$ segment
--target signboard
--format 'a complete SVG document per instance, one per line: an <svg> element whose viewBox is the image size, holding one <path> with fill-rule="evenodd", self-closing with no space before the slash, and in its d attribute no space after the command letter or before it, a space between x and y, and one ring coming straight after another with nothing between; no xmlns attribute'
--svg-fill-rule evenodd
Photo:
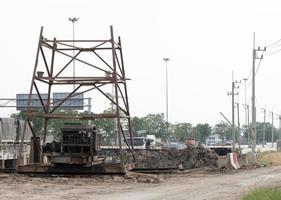
<svg viewBox="0 0 281 200"><path fill-rule="evenodd" d="M79 94L75 96L72 96L74 97L68 99L61 105L60 105L59 109L64 109L79 110L83 110L84 108L84 98L83 94ZM53 106L54 106L58 105L61 101L69 95L69 93L53 93L53 102L54 102ZM73 95L75 95L74 93Z"/></svg>
<svg viewBox="0 0 281 200"><path fill-rule="evenodd" d="M62 103L58 109L63 110L67 109L74 110L83 110L84 108L84 94L80 94L68 99L64 102ZM28 104L29 94L16 94L16 109L22 111L27 110L28 106ZM69 95L69 93L53 93L53 98L51 98L51 102L53 102L53 104L51 104L51 107L57 106L59 103ZM36 94L32 94L31 97L31 109L43 109L38 95ZM45 105L47 103L48 95L49 94L41 94L41 97Z"/></svg>
<svg viewBox="0 0 281 200"><path fill-rule="evenodd" d="M29 94L16 94L16 109L21 111L23 110L27 110L28 106ZM38 95L36 94L32 94L31 97L31 102L30 107L33 109L38 109L42 108L42 104L41 103ZM45 105L46 101L47 103L48 94L41 94L41 97Z"/></svg>

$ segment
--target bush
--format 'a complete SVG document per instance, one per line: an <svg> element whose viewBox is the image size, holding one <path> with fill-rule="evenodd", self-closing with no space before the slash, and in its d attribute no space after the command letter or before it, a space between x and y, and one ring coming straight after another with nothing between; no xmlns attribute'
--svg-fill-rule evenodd
<svg viewBox="0 0 281 200"><path fill-rule="evenodd" d="M260 189L256 189L250 192L244 196L243 196L241 200L280 200L281 198L281 188L258 188Z"/></svg>

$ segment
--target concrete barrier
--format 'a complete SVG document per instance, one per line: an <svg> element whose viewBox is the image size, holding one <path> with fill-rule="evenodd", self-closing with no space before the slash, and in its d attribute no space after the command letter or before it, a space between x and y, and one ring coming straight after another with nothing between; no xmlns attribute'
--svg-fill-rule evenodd
<svg viewBox="0 0 281 200"><path fill-rule="evenodd" d="M240 165L238 161L237 154L235 153L228 153L227 156L227 162L229 167L233 167L235 169L239 169L240 167Z"/></svg>

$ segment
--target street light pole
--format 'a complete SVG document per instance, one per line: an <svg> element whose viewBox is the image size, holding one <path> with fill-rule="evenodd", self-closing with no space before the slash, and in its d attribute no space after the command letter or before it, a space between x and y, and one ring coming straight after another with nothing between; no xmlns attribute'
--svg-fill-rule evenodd
<svg viewBox="0 0 281 200"><path fill-rule="evenodd" d="M164 62L165 60L166 68L166 115L167 131L167 135L168 133L169 126L169 122L168 119L169 121L168 114L168 60L169 62L170 58L163 58Z"/></svg>
<svg viewBox="0 0 281 200"><path fill-rule="evenodd" d="M75 54L74 45L75 47L75 40L74 42L75 36L75 22L77 22L79 18L73 17L74 18L69 18L69 21L72 22L72 26L73 24L72 28L73 44L73 59ZM75 81L75 60L74 58L73 60L73 78ZM73 84L73 90L75 90L75 84Z"/></svg>
<svg viewBox="0 0 281 200"><path fill-rule="evenodd" d="M253 50L252 65L252 100L252 125L251 130L252 146L252 150L254 161L255 163L256 161L256 157L255 153L256 145L256 116L255 97L255 65L256 57L255 40L255 32L254 34Z"/></svg>
<svg viewBox="0 0 281 200"><path fill-rule="evenodd" d="M165 60L166 66L166 120L168 123L168 61L171 59L169 58L163 58L164 62Z"/></svg>

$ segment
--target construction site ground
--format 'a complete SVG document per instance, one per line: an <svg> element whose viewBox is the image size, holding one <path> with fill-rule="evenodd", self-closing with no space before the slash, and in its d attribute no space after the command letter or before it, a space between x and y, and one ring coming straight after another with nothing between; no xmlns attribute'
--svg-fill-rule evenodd
<svg viewBox="0 0 281 200"><path fill-rule="evenodd" d="M231 200L240 199L241 195L254 188L265 186L276 186L281 185L281 166L273 166L254 169L247 169L235 171L228 171L224 172L200 170L193 170L171 174L145 175L141 175L138 173L129 173L126 177L118 176L99 176L83 177L79 176L65 177L58 176L50 177L34 177L12 174L11 175L5 174L0 175L0 200L17 200L21 199L40 200L46 199L59 200L63 199L74 200L78 199L97 200L103 199L118 200L120 199L125 200L129 199L140 200L160 200L182 199L199 200L219 200L217 199Z"/></svg>

